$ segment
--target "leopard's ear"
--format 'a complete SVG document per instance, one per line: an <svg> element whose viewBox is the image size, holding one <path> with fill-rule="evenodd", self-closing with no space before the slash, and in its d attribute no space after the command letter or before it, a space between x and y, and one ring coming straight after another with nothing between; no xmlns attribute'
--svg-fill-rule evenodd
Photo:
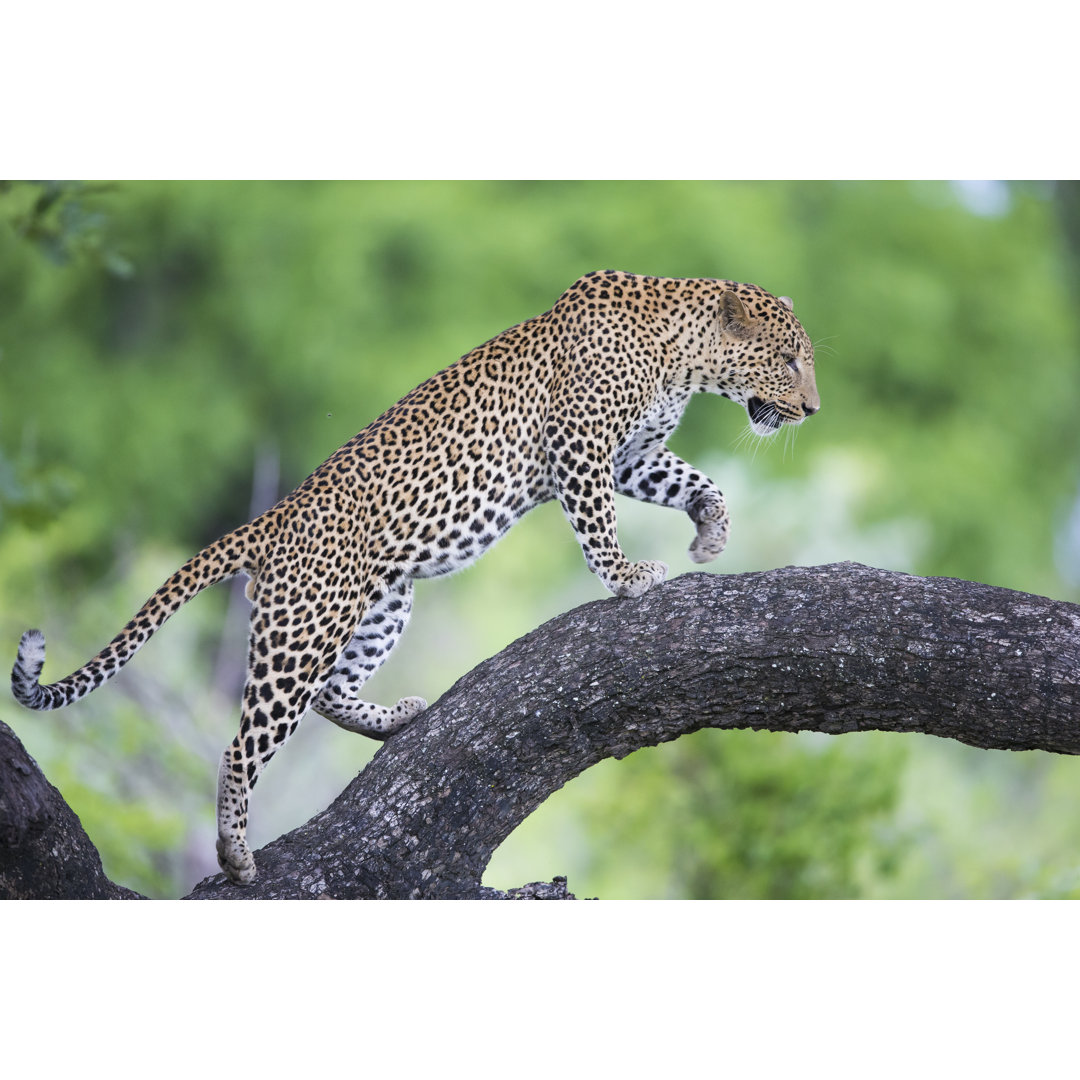
<svg viewBox="0 0 1080 1080"><path fill-rule="evenodd" d="M793 312L793 300L789 297L785 296L781 296L777 298L780 303L789 310Z"/></svg>
<svg viewBox="0 0 1080 1080"><path fill-rule="evenodd" d="M734 291L725 291L722 300L721 325L724 331L735 337L748 337L752 328L752 321L741 300Z"/></svg>

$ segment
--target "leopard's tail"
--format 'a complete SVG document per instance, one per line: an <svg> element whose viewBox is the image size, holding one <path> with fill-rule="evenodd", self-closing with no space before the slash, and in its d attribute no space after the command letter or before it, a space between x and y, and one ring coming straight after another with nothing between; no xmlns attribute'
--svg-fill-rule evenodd
<svg viewBox="0 0 1080 1080"><path fill-rule="evenodd" d="M151 596L119 634L94 657L76 671L56 683L42 686L39 681L45 657L45 636L38 630L29 630L22 635L11 678L12 692L18 702L33 710L51 710L71 704L102 685L120 670L173 613L204 589L245 570L256 570L256 556L250 546L251 526L244 526L209 545L183 565Z"/></svg>

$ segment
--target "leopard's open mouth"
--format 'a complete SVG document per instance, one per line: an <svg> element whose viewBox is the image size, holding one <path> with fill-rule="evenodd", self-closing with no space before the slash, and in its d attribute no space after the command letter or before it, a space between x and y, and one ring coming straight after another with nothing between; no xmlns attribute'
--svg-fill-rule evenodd
<svg viewBox="0 0 1080 1080"><path fill-rule="evenodd" d="M765 402L756 396L748 399L746 405L750 420L754 424L773 430L779 429L782 419L778 410L774 404Z"/></svg>

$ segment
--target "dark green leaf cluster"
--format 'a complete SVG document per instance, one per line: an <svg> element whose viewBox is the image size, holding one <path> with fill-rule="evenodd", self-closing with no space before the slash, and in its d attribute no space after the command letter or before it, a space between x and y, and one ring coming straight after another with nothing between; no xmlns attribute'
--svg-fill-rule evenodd
<svg viewBox="0 0 1080 1080"><path fill-rule="evenodd" d="M15 459L9 459L0 452L0 531L7 524L15 522L35 530L54 520L71 501L78 487L75 471L62 465L44 466L34 461L30 455L23 455Z"/></svg>
<svg viewBox="0 0 1080 1080"><path fill-rule="evenodd" d="M85 260L120 278L130 277L133 272L133 265L109 240L107 215L98 208L104 196L115 190L114 185L92 184L80 181L8 181L0 181L0 210L5 211L8 223L19 237L36 247L46 258L58 265L65 265L74 260Z"/></svg>

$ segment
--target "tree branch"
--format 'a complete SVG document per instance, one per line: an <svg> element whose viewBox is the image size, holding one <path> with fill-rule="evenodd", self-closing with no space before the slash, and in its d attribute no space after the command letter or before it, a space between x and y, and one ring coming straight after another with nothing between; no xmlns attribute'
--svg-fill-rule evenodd
<svg viewBox="0 0 1080 1080"><path fill-rule="evenodd" d="M839 733L866 730L927 733L987 748L1080 753L1080 609L1075 605L964 581L920 578L849 564L735 575L689 574L654 589L638 600L601 600L566 613L519 640L466 675L414 723L391 739L328 809L256 853L259 875L252 887L238 888L217 875L197 885L191 898L502 898L479 883L492 853L525 817L561 786L594 763L708 727ZM524 888L525 895L568 895L560 882Z"/></svg>
<svg viewBox="0 0 1080 1080"><path fill-rule="evenodd" d="M113 883L104 874L99 854L75 815L54 786L50 785L9 726L0 721L0 899L140 899L140 895Z"/></svg>
<svg viewBox="0 0 1080 1080"><path fill-rule="evenodd" d="M982 747L1080 753L1080 607L961 580L919 578L848 564L727 576L693 573L654 589L638 600L605 600L585 605L547 623L471 671L413 724L391 739L327 811L258 852L259 878L249 890L236 889L217 876L198 885L191 897L401 897L460 898L496 895L478 884L493 851L526 816L566 782L596 762L708 727L839 733L872 729L929 733Z"/></svg>

